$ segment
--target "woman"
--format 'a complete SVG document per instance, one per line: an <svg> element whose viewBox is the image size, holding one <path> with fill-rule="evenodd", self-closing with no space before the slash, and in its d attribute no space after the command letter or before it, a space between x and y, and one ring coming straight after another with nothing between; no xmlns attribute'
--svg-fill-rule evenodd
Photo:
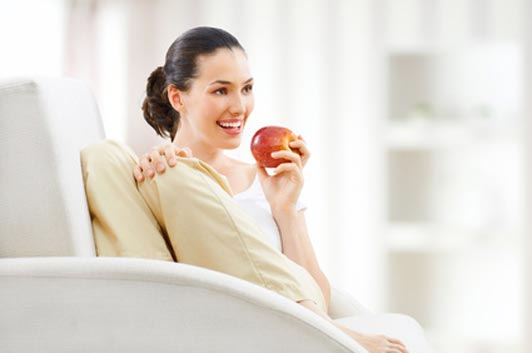
<svg viewBox="0 0 532 353"><path fill-rule="evenodd" d="M166 170L163 155L170 167L176 166L176 156L193 157L209 165L227 180L231 192L237 201L241 195L253 192L262 196L262 200L255 199L256 204L262 202L268 205L267 215L255 215L256 220L266 233L273 232L272 247L276 237L280 244L276 250L283 253L286 257L306 270L318 286L325 302L324 306L317 305L318 300L300 300L300 304L332 322L372 353L407 353L407 349L401 341L381 335L362 334L332 321L327 315L330 292L329 282L321 270L308 235L303 211L297 201L303 185L303 169L311 154L302 138L289 144L293 151L279 151L272 154L273 158L283 158L291 162L281 164L270 174L262 167L236 160L226 155L223 151L236 148L241 144L243 130L254 107L253 88L254 81L250 72L245 51L235 37L220 29L199 26L184 33L169 48L164 66L156 68L147 80L147 96L142 107L145 119L159 135L170 138L173 143L156 148L142 158L134 173L139 183L144 180L144 172L149 179Z"/></svg>

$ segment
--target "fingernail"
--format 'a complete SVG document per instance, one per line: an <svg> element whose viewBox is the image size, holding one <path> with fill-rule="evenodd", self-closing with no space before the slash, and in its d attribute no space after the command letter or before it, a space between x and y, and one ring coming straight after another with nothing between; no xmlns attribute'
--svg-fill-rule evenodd
<svg viewBox="0 0 532 353"><path fill-rule="evenodd" d="M163 163L158 163L157 166L157 170L158 172L162 172L164 170L164 166Z"/></svg>
<svg viewBox="0 0 532 353"><path fill-rule="evenodd" d="M169 165L174 166L175 166L176 162L176 158L174 157L170 158L168 161Z"/></svg>
<svg viewBox="0 0 532 353"><path fill-rule="evenodd" d="M148 169L147 172L147 173L149 177L153 177L154 175L154 171L152 169Z"/></svg>

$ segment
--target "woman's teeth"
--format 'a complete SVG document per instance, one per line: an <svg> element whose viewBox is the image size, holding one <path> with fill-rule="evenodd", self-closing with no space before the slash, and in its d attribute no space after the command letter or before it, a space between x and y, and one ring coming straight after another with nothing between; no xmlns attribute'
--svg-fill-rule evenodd
<svg viewBox="0 0 532 353"><path fill-rule="evenodd" d="M217 124L223 128L239 128L241 126L241 122L217 122Z"/></svg>

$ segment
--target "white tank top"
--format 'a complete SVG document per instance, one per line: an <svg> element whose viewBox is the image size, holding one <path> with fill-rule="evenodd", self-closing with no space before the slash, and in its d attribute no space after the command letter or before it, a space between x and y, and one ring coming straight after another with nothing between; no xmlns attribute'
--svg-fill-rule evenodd
<svg viewBox="0 0 532 353"><path fill-rule="evenodd" d="M242 192L234 195L234 199L241 207L245 211L256 221L263 231L266 237L266 241L279 250L282 251L281 238L279 230L271 213L271 210L257 175L251 186ZM297 212L306 208L299 200L296 207Z"/></svg>

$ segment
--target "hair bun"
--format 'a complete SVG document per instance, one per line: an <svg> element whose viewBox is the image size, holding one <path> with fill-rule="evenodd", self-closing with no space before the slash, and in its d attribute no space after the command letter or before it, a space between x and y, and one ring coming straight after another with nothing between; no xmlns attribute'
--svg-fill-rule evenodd
<svg viewBox="0 0 532 353"><path fill-rule="evenodd" d="M177 130L178 113L174 110L169 101L167 95L167 82L163 66L159 66L152 72L147 81L146 94L142 107L143 114L145 119L160 136L173 139Z"/></svg>

